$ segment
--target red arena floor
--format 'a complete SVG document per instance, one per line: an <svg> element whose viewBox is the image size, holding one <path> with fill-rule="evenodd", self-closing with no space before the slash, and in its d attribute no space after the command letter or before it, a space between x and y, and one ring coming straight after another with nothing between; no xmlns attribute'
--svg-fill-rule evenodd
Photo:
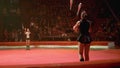
<svg viewBox="0 0 120 68"><path fill-rule="evenodd" d="M74 68L72 67L77 68L83 67L84 68L108 68L115 67L119 68L120 66L120 49L114 49L116 48L110 49L111 48L105 49L91 49L90 52L90 61L84 62L80 62L79 60L78 53L78 49L76 48L66 48L68 47L64 48L44 48L40 47L42 48L31 48L30 50L22 49L16 49L18 48L12 49L1 49L0 52L0 68Z"/></svg>

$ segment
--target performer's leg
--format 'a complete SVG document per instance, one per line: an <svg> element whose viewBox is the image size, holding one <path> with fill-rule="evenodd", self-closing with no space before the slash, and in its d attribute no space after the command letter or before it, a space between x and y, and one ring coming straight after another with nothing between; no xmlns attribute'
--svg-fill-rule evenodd
<svg viewBox="0 0 120 68"><path fill-rule="evenodd" d="M30 40L28 40L28 45L30 45Z"/></svg>
<svg viewBox="0 0 120 68"><path fill-rule="evenodd" d="M30 40L26 40L26 49L29 50L30 50Z"/></svg>
<svg viewBox="0 0 120 68"><path fill-rule="evenodd" d="M29 45L29 41L30 40L26 39L26 45Z"/></svg>
<svg viewBox="0 0 120 68"><path fill-rule="evenodd" d="M85 52L84 53L85 57L85 61L89 61L89 56L90 44L86 44L85 47Z"/></svg>
<svg viewBox="0 0 120 68"><path fill-rule="evenodd" d="M83 52L84 48L84 44L79 43L79 49L80 61L84 61Z"/></svg>

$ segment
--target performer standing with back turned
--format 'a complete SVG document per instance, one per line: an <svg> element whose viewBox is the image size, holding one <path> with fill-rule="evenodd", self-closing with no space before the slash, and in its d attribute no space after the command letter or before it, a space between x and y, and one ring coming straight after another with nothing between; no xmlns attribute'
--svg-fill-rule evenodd
<svg viewBox="0 0 120 68"><path fill-rule="evenodd" d="M81 19L78 21L76 23L73 27L73 30L77 32L78 30L79 34L79 35L77 39L79 45L79 49L80 61L89 61L89 56L90 44L92 40L90 34L91 29L90 31L90 29L91 25L89 21L87 19L87 14L85 10L81 12Z"/></svg>

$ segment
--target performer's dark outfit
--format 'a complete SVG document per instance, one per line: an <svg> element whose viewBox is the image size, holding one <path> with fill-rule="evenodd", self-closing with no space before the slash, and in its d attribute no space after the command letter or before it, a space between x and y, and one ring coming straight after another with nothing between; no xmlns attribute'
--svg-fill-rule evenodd
<svg viewBox="0 0 120 68"><path fill-rule="evenodd" d="M89 32L90 24L86 19L84 19L80 21L79 31L79 35L77 39L77 41L81 42L79 43L87 44L91 43L92 40Z"/></svg>

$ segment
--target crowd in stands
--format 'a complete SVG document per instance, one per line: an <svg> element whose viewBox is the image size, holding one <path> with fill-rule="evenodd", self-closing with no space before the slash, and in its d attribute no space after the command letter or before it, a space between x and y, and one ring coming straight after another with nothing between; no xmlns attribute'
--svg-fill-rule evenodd
<svg viewBox="0 0 120 68"><path fill-rule="evenodd" d="M76 16L77 6L79 2L81 2L82 1L86 4L85 8L86 8L90 17L89 19L91 20L92 24L92 32L91 34L94 41L115 41L119 42L120 36L120 31L119 24L120 22L115 21L114 17L109 13L105 11L107 10L110 11L102 6L102 9L100 4L96 3L96 0L88 1L90 0L75 0L76 2L73 3L74 7L72 11L70 11L69 6L69 0L33 0L32 2L28 1L28 4L31 6L23 7L26 3L23 3L21 9L22 7L21 16L21 21L20 28L12 28L12 30L7 30L9 29L9 25L7 28L1 27L0 28L0 41L25 41L25 37L24 30L25 28L29 28L31 32L31 41L52 41L58 40L69 41L75 41L77 36L77 32L76 34L72 29L73 25L75 24L78 19ZM26 11L26 8L30 9ZM1 22L3 20L1 19L0 19ZM24 0L22 1L24 2ZM16 27L18 27L17 25Z"/></svg>

